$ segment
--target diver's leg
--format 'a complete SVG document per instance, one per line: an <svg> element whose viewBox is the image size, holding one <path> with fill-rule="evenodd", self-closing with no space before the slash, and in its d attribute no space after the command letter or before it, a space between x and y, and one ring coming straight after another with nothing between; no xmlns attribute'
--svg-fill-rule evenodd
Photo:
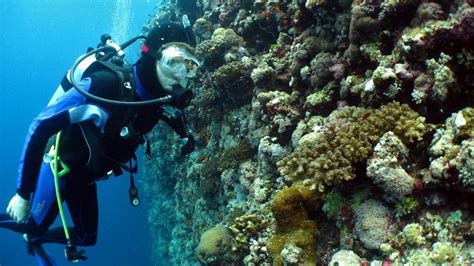
<svg viewBox="0 0 474 266"><path fill-rule="evenodd" d="M95 183L86 186L74 185L73 182L66 182L62 199L66 201L70 213L75 227L68 227L71 240L73 245L88 246L95 245L97 237L98 219L97 187ZM33 236L29 239L34 243L40 244L47 243L54 243L67 244L63 227L57 227L49 230L41 235Z"/></svg>
<svg viewBox="0 0 474 266"><path fill-rule="evenodd" d="M46 252L42 246L43 245L31 245L30 247L36 259L37 263L37 265L42 266L53 266L57 265L51 256Z"/></svg>
<svg viewBox="0 0 474 266"><path fill-rule="evenodd" d="M85 186L81 186L67 185L65 189L66 193L65 201L66 201L72 219L74 223L74 228L75 238L73 242L74 244L84 246L92 246L96 244L98 227L98 210L97 187L96 182Z"/></svg>
<svg viewBox="0 0 474 266"><path fill-rule="evenodd" d="M20 233L25 233L27 232L28 224L26 223L18 223L11 218L10 215L6 214L0 214L0 228L4 228L9 229L15 232Z"/></svg>
<svg viewBox="0 0 474 266"><path fill-rule="evenodd" d="M64 192L64 199L68 206L69 211L75 227L68 227L71 240L73 245L87 246L91 246L95 245L97 239L98 217L97 188L95 183L84 186L85 185L74 185L73 182L67 182ZM63 227L57 227L49 230L44 234L36 238L32 238L32 241L36 243L58 243L67 244Z"/></svg>

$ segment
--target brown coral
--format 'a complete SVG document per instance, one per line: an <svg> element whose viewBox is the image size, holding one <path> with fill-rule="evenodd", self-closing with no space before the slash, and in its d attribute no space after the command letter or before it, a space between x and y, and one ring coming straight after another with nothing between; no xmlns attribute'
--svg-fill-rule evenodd
<svg viewBox="0 0 474 266"><path fill-rule="evenodd" d="M287 176L291 179L310 179L313 187L323 191L326 185L334 185L347 180L355 179L355 165L366 160L372 152L374 146L385 132L392 131L406 143L410 143L421 140L428 129L423 118L413 111L406 105L400 105L397 101L373 110L362 108L346 107L332 113L330 122L326 123L321 130L307 137L308 141L302 141L295 151L277 163L280 173Z"/></svg>
<svg viewBox="0 0 474 266"><path fill-rule="evenodd" d="M316 195L312 191L312 196L308 197L309 190L305 189L303 194L297 187L292 187L284 189L276 194L273 199L271 208L277 223L277 230L276 234L270 241L268 245L270 253L272 254L274 261L274 265L282 265L283 262L280 253L285 247L294 246L301 248L303 254L302 258L305 265L315 265L316 256L315 255L315 242L317 234L316 221L310 220L307 208L308 204L307 199L317 199Z"/></svg>

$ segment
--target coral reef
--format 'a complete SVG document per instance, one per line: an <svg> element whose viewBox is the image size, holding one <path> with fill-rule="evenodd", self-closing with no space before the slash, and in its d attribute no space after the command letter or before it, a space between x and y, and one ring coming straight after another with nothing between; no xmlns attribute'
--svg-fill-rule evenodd
<svg viewBox="0 0 474 266"><path fill-rule="evenodd" d="M467 265L472 262L472 248L466 245L466 238L473 234L473 222L464 220L462 212L458 210L451 213L435 214L427 212L422 215L419 223L412 223L408 224L396 235L391 235L389 241L381 245L381 249L390 259L393 263L436 264L447 264Z"/></svg>
<svg viewBox="0 0 474 266"><path fill-rule="evenodd" d="M153 252L173 265L341 265L349 261L362 265L471 265L474 260L474 210L471 203L474 191L474 4L472 0L442 1L397 0L389 1L308 0L304 1L212 1L208 0L188 1L163 0L144 28L144 34L160 19L179 21L182 14L188 14L197 40L196 50L203 63L190 87L195 96L185 114L196 141L196 150L189 156L179 155L180 142L172 131L160 124L149 136L152 149L160 155L145 163L146 192L150 204L149 221L153 240Z"/></svg>

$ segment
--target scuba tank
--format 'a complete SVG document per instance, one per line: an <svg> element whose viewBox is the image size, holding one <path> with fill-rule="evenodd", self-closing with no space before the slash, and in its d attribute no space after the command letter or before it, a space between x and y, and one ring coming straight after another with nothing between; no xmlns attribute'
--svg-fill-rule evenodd
<svg viewBox="0 0 474 266"><path fill-rule="evenodd" d="M112 100L99 97L89 93L79 86L76 76L81 76L88 67L96 60L102 61L121 62L123 65L123 59L124 55L123 50L139 39L145 39L146 37L141 35L133 38L126 42L120 45L113 43L106 34L104 34L101 43L100 47L93 50L91 50L77 59L69 71L69 83L80 93L87 98L98 103L122 106L135 106L156 105L160 105L172 101L172 96L168 95L163 97L150 100L140 101L128 101ZM88 63L92 55L92 63ZM84 66L86 66L84 70Z"/></svg>
<svg viewBox="0 0 474 266"><path fill-rule="evenodd" d="M112 37L108 33L104 33L100 38L100 41L96 49L89 47L87 50L86 54L90 54L89 56L82 58L84 56L78 57L82 59L76 67L72 72L72 68L68 70L66 74L64 75L60 85L59 85L54 94L49 101L48 106L52 104L68 90L75 87L74 85L75 81L80 80L85 72L93 63L97 61L110 62L118 66L123 66L124 62L125 54L121 46L116 43L112 41ZM139 38L134 38L132 42L128 43L128 46ZM99 51L95 53L90 53L93 51Z"/></svg>

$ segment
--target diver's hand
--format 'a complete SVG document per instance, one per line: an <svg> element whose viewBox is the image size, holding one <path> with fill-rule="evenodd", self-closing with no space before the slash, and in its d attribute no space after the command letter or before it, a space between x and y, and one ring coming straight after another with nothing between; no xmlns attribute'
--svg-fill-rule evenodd
<svg viewBox="0 0 474 266"><path fill-rule="evenodd" d="M194 151L194 139L192 135L191 134L184 138L180 140L184 142L184 144L181 148L181 154L184 155L190 154L190 153Z"/></svg>
<svg viewBox="0 0 474 266"><path fill-rule="evenodd" d="M18 223L21 223L26 221L28 217L30 209L30 207L29 200L26 200L17 194L15 194L10 201L7 208L7 212L11 217L13 219Z"/></svg>
<svg viewBox="0 0 474 266"><path fill-rule="evenodd" d="M186 14L182 16L182 24L184 28L190 27L191 25L190 21L187 15Z"/></svg>

